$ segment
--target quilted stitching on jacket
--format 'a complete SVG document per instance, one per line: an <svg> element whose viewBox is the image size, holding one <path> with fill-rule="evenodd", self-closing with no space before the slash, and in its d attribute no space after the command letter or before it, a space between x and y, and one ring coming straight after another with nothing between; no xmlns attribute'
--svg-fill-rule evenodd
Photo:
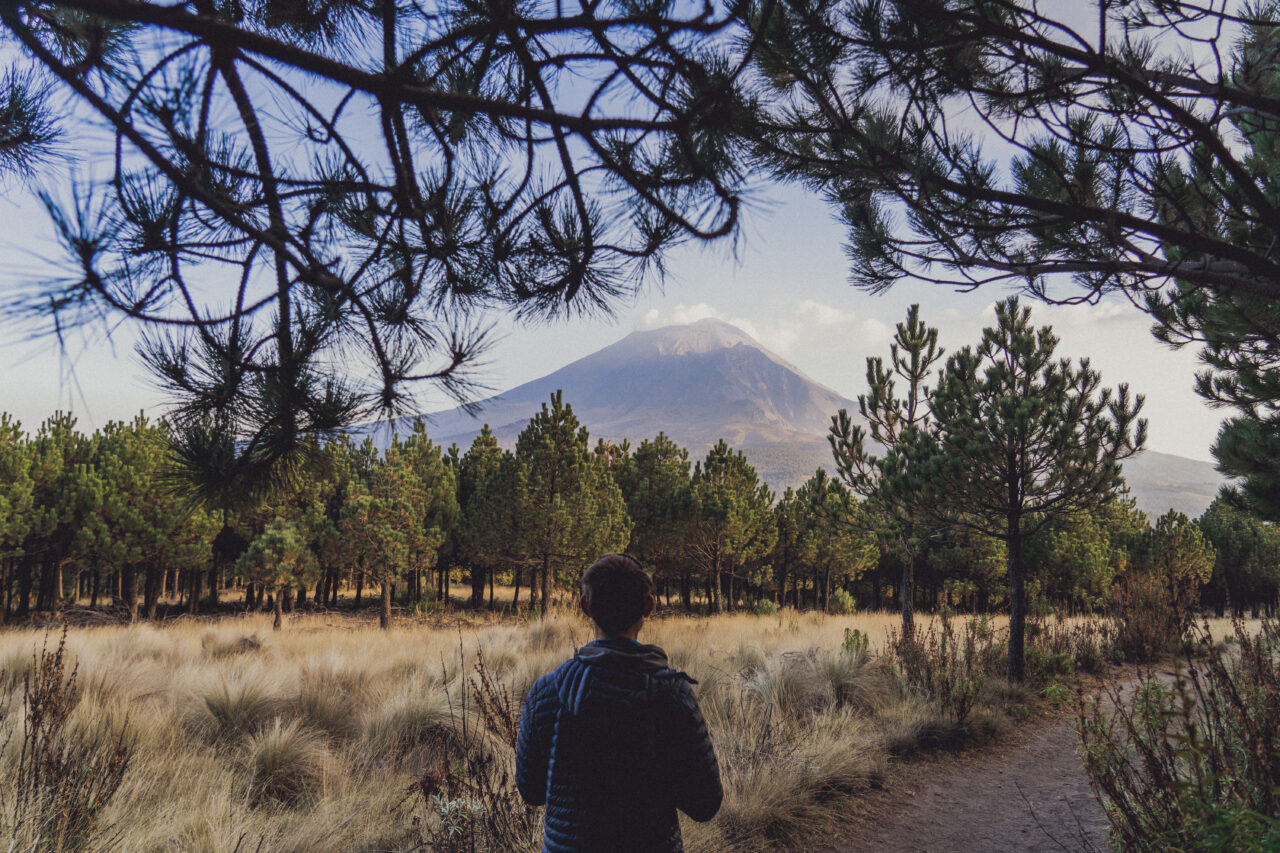
<svg viewBox="0 0 1280 853"><path fill-rule="evenodd" d="M616 641L590 644L556 670L537 681L526 698L521 716L517 757L517 787L528 803L546 806L543 850L549 853L663 853L683 850L676 809L699 821L712 819L723 798L714 750L687 676L669 667L662 649Z"/></svg>

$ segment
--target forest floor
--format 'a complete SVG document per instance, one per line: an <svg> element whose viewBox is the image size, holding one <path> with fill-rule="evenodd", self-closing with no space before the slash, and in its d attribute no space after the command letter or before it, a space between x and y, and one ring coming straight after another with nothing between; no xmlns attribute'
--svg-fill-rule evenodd
<svg viewBox="0 0 1280 853"><path fill-rule="evenodd" d="M1106 819L1081 764L1075 709L1065 708L1046 717L1017 727L992 745L898 764L880 790L872 793L865 805L865 815L824 853L871 851L897 853L1092 853L1109 850ZM1148 675L1128 668L1108 681L1126 692ZM1173 675L1160 669L1155 674L1166 682Z"/></svg>

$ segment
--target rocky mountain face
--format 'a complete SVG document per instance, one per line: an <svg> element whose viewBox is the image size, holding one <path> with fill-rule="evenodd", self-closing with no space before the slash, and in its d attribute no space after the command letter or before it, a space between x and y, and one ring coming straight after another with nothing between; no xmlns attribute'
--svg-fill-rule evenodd
<svg viewBox="0 0 1280 853"><path fill-rule="evenodd" d="M636 443L661 431L688 448L696 460L721 438L744 452L775 491L799 485L819 467L833 468L825 435L831 417L840 407L856 413L856 403L818 383L732 325L711 318L693 324L633 332L616 343L547 375L480 402L474 414L460 408L425 415L428 432L437 443L467 445L487 422L504 446L511 447L531 416L559 389L594 438ZM1172 507L1196 517L1213 501L1222 480L1211 464L1149 451L1125 464L1126 476L1140 507L1153 517ZM408 431L406 424L392 422L366 428L383 444L393 431Z"/></svg>

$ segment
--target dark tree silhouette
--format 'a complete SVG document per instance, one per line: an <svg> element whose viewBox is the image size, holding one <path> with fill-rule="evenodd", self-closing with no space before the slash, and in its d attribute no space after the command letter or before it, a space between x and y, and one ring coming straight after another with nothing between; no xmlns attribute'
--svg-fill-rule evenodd
<svg viewBox="0 0 1280 853"><path fill-rule="evenodd" d="M0 170L34 178L42 161L74 153L93 177L66 194L40 193L66 252L65 273L31 287L9 312L52 318L52 329L105 317L139 320L148 331L141 353L175 404L169 416L176 429L207 432L201 443L232 453L211 454L207 480L280 479L306 434L329 434L363 416L408 412L415 383L429 382L465 400L469 365L485 345L485 308L538 318L610 309L674 243L729 234L737 223L738 183L731 131L746 108L734 95L735 69L720 46L729 15L712 4L447 2L329 2L70 0L3 4L0 19L10 65L0 99Z"/></svg>
<svg viewBox="0 0 1280 853"><path fill-rule="evenodd" d="M1096 0L1087 4L992 0L757 0L743 22L762 38L752 58L763 101L758 151L781 175L801 181L826 197L848 227L852 279L858 286L879 292L908 277L967 289L1007 283L1054 302L1093 301L1117 289L1153 313L1159 337L1173 344L1203 344L1207 367L1196 387L1210 402L1237 410L1214 449L1223 472L1245 478L1244 503L1274 519L1280 519L1280 261L1280 206L1274 150L1280 127L1280 4L1190 0Z"/></svg>

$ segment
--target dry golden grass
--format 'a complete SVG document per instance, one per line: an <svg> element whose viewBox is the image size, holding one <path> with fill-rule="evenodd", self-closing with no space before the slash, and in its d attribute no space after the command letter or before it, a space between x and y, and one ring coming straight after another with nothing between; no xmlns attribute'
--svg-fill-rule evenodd
<svg viewBox="0 0 1280 853"><path fill-rule="evenodd" d="M463 680L470 678L480 649L489 674L518 697L593 635L580 616L560 614L540 622L481 622L445 628L406 624L385 632L342 617L298 616L274 633L267 615L149 625L72 628L67 648L80 667L82 694L72 722L87 731L116 732L126 721L138 744L122 789L102 819L122 833L124 850L335 851L410 849L437 815L413 791L439 743L460 725ZM894 671L875 655L899 620L896 614L833 616L785 612L772 616L671 617L652 620L640 638L667 648L673 664L699 680L699 696L720 756L727 795L721 814L708 825L685 824L690 851L752 850L795 841L847 807L848 797L883 775L891 753L911 750L924 734L947 724L929 706L903 689ZM18 630L0 635L0 724L12 730L21 723L21 674L43 634ZM846 627L870 636L871 655L841 652ZM13 740L1 758L12 767Z"/></svg>

